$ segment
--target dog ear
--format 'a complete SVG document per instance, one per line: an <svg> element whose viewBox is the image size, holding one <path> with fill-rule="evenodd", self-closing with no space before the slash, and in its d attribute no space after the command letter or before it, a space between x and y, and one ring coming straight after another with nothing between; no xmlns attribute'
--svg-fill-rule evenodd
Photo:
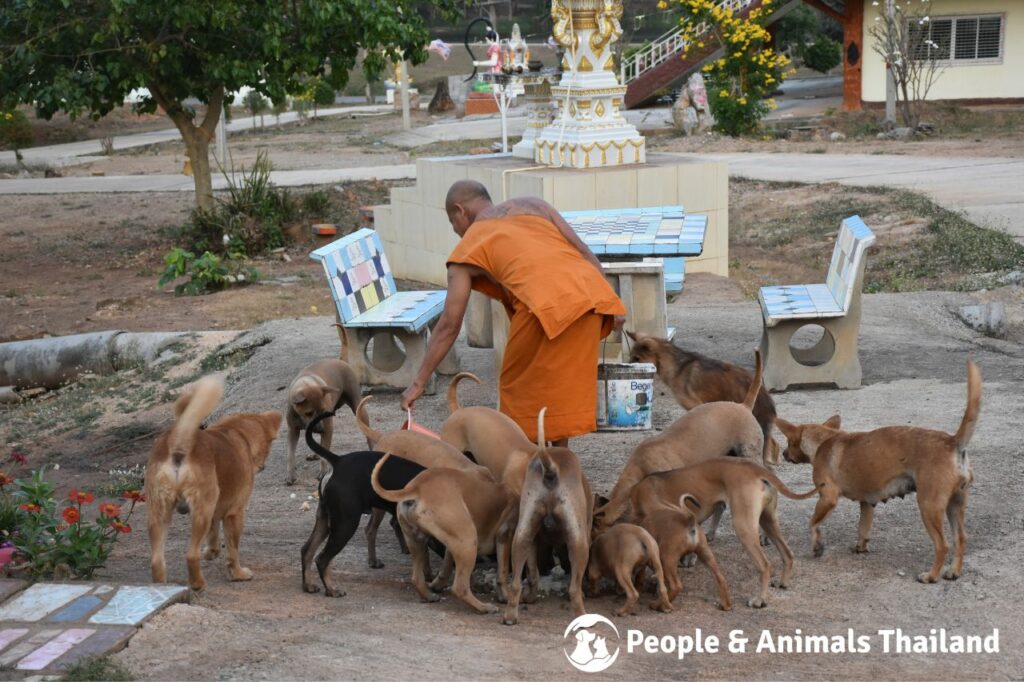
<svg viewBox="0 0 1024 682"><path fill-rule="evenodd" d="M841 429L841 417L839 414L835 414L828 419L822 424L825 426L834 429Z"/></svg>
<svg viewBox="0 0 1024 682"><path fill-rule="evenodd" d="M637 335L627 329L623 328L623 332L634 342L638 340Z"/></svg>
<svg viewBox="0 0 1024 682"><path fill-rule="evenodd" d="M306 396L302 393L296 393L291 396L291 403L294 405L300 405L306 402Z"/></svg>
<svg viewBox="0 0 1024 682"><path fill-rule="evenodd" d="M795 425L777 416L774 423L788 440L791 436L791 434L795 435L795 432L799 430Z"/></svg>
<svg viewBox="0 0 1024 682"><path fill-rule="evenodd" d="M687 502L691 506L693 511L698 511L703 507L696 498L692 495L688 493L684 493L684 494L680 496L679 501L680 506L687 506Z"/></svg>

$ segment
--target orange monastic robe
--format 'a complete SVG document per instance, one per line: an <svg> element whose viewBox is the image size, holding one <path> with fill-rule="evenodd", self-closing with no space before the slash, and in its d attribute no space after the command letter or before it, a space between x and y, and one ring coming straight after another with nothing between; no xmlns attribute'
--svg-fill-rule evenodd
<svg viewBox="0 0 1024 682"><path fill-rule="evenodd" d="M474 277L472 288L503 302L512 320L500 376L500 409L521 426L530 438L537 439L537 413L546 406L545 434L548 441L577 436L596 430L596 390L599 341L613 330L613 315L625 315L626 309L602 275L566 240L555 225L540 216L516 215L473 223L450 256L447 263L473 265L487 272L501 287L484 277Z"/></svg>

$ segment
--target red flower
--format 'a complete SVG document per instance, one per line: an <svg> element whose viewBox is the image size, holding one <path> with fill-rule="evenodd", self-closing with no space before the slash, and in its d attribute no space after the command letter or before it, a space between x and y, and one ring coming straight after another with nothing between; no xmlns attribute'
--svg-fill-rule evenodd
<svg viewBox="0 0 1024 682"><path fill-rule="evenodd" d="M4 472L0 471L0 486L7 485L13 483L14 479L10 476Z"/></svg>
<svg viewBox="0 0 1024 682"><path fill-rule="evenodd" d="M66 507L63 512L63 517L65 521L69 524L73 524L78 522L81 517L80 513L78 509L74 507Z"/></svg>
<svg viewBox="0 0 1024 682"><path fill-rule="evenodd" d="M80 504L90 503L94 501L94 497L91 493L85 492L81 492L76 489L72 489L69 494L69 499L73 502Z"/></svg>
<svg viewBox="0 0 1024 682"><path fill-rule="evenodd" d="M99 510L102 516L113 518L120 516L121 508L119 505L112 503L104 503L99 506Z"/></svg>
<svg viewBox="0 0 1024 682"><path fill-rule="evenodd" d="M39 505L31 503L24 503L18 506L20 510L25 511L32 513L37 513L41 511L41 507Z"/></svg>
<svg viewBox="0 0 1024 682"><path fill-rule="evenodd" d="M23 465L27 464L28 458L22 453L16 450L12 450L10 456L10 460Z"/></svg>
<svg viewBox="0 0 1024 682"><path fill-rule="evenodd" d="M128 490L123 493L122 496L124 499L139 503L145 502L145 495L141 491L137 490Z"/></svg>
<svg viewBox="0 0 1024 682"><path fill-rule="evenodd" d="M110 526L115 529L119 532L124 533L130 533L132 529L129 525L124 523L117 520L111 522Z"/></svg>

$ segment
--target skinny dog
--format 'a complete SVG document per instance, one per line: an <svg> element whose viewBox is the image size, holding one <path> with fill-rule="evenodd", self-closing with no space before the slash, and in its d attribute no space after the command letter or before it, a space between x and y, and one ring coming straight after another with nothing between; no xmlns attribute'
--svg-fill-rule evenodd
<svg viewBox="0 0 1024 682"><path fill-rule="evenodd" d="M671 471L650 474L633 488L631 498L634 515L641 523L650 514L669 505L676 505L685 494L690 496L698 503L697 520L702 523L717 508L727 505L730 509L733 526L740 541L760 571L760 591L758 596L748 600L748 606L762 609L767 603L768 586L771 580L771 566L759 542L758 525L778 548L783 561L782 577L773 582L775 587L787 588L793 568L793 555L781 533L777 518L778 491L791 499L806 499L817 493L816 489L800 494L793 492L770 470L751 461L732 458L716 458Z"/></svg>
<svg viewBox="0 0 1024 682"><path fill-rule="evenodd" d="M307 428L318 414L331 411L335 403L348 405L355 415L361 394L361 387L355 372L348 363L348 336L340 325L345 340L340 359L327 359L318 361L302 369L289 386L286 410L286 420L288 427L288 471L285 483L292 486L296 479L296 450L300 432ZM320 434L323 447L330 451L333 435L333 418L320 422L316 432ZM326 472L327 464L325 460L321 460L320 476ZM311 451L306 460L317 460L317 454Z"/></svg>
<svg viewBox="0 0 1024 682"><path fill-rule="evenodd" d="M664 612L672 612L671 602L666 587L666 582L658 544L647 530L632 524L620 523L597 535L592 544L587 572L590 596L596 596L599 579L603 576L613 577L626 595L626 600L622 607L614 612L616 616L635 615L639 593L633 584L642 582L644 570L649 564L656 577L658 599L650 603L650 608Z"/></svg>
<svg viewBox="0 0 1024 682"><path fill-rule="evenodd" d="M655 472L672 470L708 459L729 455L750 458L760 455L763 449L763 433L751 410L761 386L762 368L760 352L755 350L756 369L754 378L742 403L727 401L705 403L694 408L678 419L663 432L642 442L632 453L610 495L610 502L595 511L599 519L599 529L610 527L624 512L633 486L646 476ZM716 529L721 510L717 510L714 525ZM714 527L708 534L709 540L714 538Z"/></svg>
<svg viewBox="0 0 1024 682"><path fill-rule="evenodd" d="M504 592L508 562L508 537L513 529L508 521L513 508L510 502L514 499L505 486L494 482L487 470L469 471L445 468L427 469L400 490L388 490L381 487L378 474L391 455L385 455L374 467L371 477L374 492L381 498L397 505L397 516L413 558L412 584L425 602L436 602L440 597L433 591L445 587L454 564L455 578L451 593L479 613L496 613L500 608L494 604L485 604L473 595L471 588L471 575L477 558L498 552L498 597ZM429 535L446 546L444 566L434 582L428 587L427 543Z"/></svg>
<svg viewBox="0 0 1024 682"><path fill-rule="evenodd" d="M151 569L153 582L166 582L165 539L174 508L192 517L191 539L187 553L188 585L198 592L206 585L200 566L201 543L206 539L207 549L203 557L208 560L216 558L220 551L219 528L223 522L228 557L227 566L231 580L248 581L253 573L239 562L239 546L245 519L245 511L254 486L255 474L263 469L273 441L277 435L283 417L278 411L226 416L202 431L199 425L215 410L223 395L223 380L208 377L199 380L192 390L179 397L175 404L176 424L156 441L150 456L145 473L145 493L148 503L147 523L151 550Z"/></svg>
<svg viewBox="0 0 1024 682"><path fill-rule="evenodd" d="M701 404L719 401L743 402L753 380L749 371L740 367L680 348L667 339L627 332L628 337L634 341L631 350L630 363L642 362L654 364L660 379L670 387L678 403L688 411ZM772 437L772 427L777 416L775 404L769 392L762 385L758 392L752 411L762 430L764 437L762 460L764 464L779 463L779 447Z"/></svg>
<svg viewBox="0 0 1024 682"><path fill-rule="evenodd" d="M538 441L536 450L527 465L518 507L518 521L512 543L512 578L503 623L511 626L518 622L518 607L522 592L522 572L528 558L536 554L535 539L542 526L555 525L565 538L571 565L569 594L575 617L585 614L582 583L589 554L589 536L592 523L593 500L588 482L576 455L567 448L556 447L548 448L544 438L544 408L538 414ZM539 578L535 561L531 561L528 577L531 600L536 594Z"/></svg>
<svg viewBox="0 0 1024 682"><path fill-rule="evenodd" d="M698 508L698 504L690 494L683 494L677 507L668 505L647 514L640 525L652 535L659 545L661 563L664 568L669 601L673 602L681 593L683 589L678 570L678 564L684 556L693 553L705 564L715 579L719 595L718 607L723 610L731 610L731 599L727 584L714 555L708 544L706 536L686 501Z"/></svg>
<svg viewBox="0 0 1024 682"><path fill-rule="evenodd" d="M981 375L974 361L967 360L967 405L957 432L952 435L941 431L917 427L893 426L860 433L839 431L840 421L837 415L822 424L793 425L781 419L776 422L789 443L783 455L788 461L813 464L813 479L820 495L811 523L813 554L817 557L823 555L825 544L821 538L820 525L837 504L840 496L860 502L861 511L857 543L852 550L858 553L867 552L874 508L877 503L915 492L923 523L934 545L935 555L931 569L916 576L921 583L937 582L949 549L942 526L944 513L955 536L955 554L951 567L941 574L946 580L956 580L962 574L966 537L964 520L969 488L973 480L967 449L980 415L981 397Z"/></svg>

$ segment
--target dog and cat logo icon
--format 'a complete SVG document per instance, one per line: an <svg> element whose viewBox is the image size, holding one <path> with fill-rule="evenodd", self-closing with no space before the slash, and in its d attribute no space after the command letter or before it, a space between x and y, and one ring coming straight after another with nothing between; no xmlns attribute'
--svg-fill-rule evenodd
<svg viewBox="0 0 1024 682"><path fill-rule="evenodd" d="M570 622L563 635L563 649L567 659L573 667L584 672L599 672L607 669L614 663L619 654L619 634L614 624L608 619L598 614L584 614Z"/></svg>

